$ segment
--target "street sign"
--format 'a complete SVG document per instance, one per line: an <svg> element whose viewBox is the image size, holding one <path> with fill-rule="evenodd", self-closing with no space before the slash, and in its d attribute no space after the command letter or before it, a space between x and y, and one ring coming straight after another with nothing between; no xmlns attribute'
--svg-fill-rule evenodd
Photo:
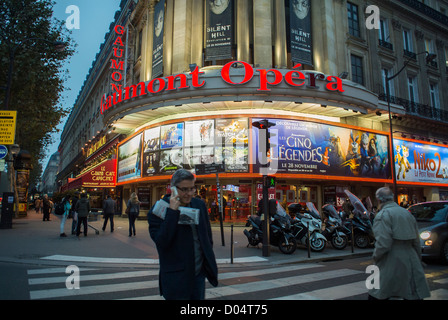
<svg viewBox="0 0 448 320"><path fill-rule="evenodd" d="M225 168L224 164L199 164L195 165L195 171L197 175L205 175L212 174L221 173L225 172Z"/></svg>
<svg viewBox="0 0 448 320"><path fill-rule="evenodd" d="M10 145L14 144L15 139L16 121L17 115L17 111L0 111L0 144L3 145Z"/></svg>
<svg viewBox="0 0 448 320"><path fill-rule="evenodd" d="M8 150L6 146L2 145L0 145L0 159L4 159L7 155L8 154Z"/></svg>

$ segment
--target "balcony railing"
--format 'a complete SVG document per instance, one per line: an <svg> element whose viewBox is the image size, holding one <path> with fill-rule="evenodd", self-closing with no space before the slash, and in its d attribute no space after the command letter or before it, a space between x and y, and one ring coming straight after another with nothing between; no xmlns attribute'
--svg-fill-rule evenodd
<svg viewBox="0 0 448 320"><path fill-rule="evenodd" d="M393 50L393 46L392 43L390 43L386 41L380 39L379 41L379 45L382 47L386 48L390 50Z"/></svg>
<svg viewBox="0 0 448 320"><path fill-rule="evenodd" d="M401 0L399 1L415 9L421 13L433 19L438 22L443 24L448 27L448 16L445 15L426 5L419 1L415 0Z"/></svg>
<svg viewBox="0 0 448 320"><path fill-rule="evenodd" d="M390 101L391 103L403 106L408 114L414 115L430 119L444 122L448 122L448 111L436 108L429 105L418 103L394 96L390 96ZM387 102L387 96L383 93L379 93L379 99L383 101Z"/></svg>

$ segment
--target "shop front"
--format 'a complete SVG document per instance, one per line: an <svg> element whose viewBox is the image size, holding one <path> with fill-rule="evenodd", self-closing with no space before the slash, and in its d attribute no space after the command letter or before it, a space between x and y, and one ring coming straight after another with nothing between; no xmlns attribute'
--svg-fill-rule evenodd
<svg viewBox="0 0 448 320"><path fill-rule="evenodd" d="M245 222L247 215L257 213L258 203L262 197L262 179L258 143L258 129L252 127L253 122L260 119L259 115L239 114L235 118L230 114L226 116L190 117L173 120L142 129L118 145L117 168L117 185L124 188L124 202L131 192L137 192L140 198L145 197L149 205L169 192L169 180L175 171L182 168L196 172L197 165L212 164L222 164L225 171L217 174L197 174L197 196L204 200L209 210L211 221L218 221L218 198L221 193L224 212L223 222ZM269 121L275 124L272 131L276 137L271 140L269 175L277 178L276 186L269 190L269 198L276 199L285 207L294 202L304 203L313 202L320 208L326 200L341 205L343 189L370 184L378 187L391 182L389 161L388 136L383 132L375 131L317 120L278 116L278 118L269 117ZM369 158L363 155L368 144L371 148Z"/></svg>
<svg viewBox="0 0 448 320"><path fill-rule="evenodd" d="M279 201L284 207L293 202L305 203L311 201L319 208L328 201L342 207L345 198L343 190L348 189L374 205L374 195L377 188L393 183L391 168L392 155L389 134L373 120L379 103L377 96L353 82L311 71L272 69L256 69L244 62L235 61L220 67L196 68L189 73L159 78L126 87L119 93L102 99L101 108L106 122L122 131L133 132L117 147L117 186L123 188L123 205L128 200L132 191L145 198L145 206L141 214L145 215L152 204L169 192L170 177L177 169L182 168L196 172L196 165L221 164L225 170L217 174L197 174L198 197L204 198L212 221L217 221L218 200L222 193L225 222L243 222L248 214L256 213L261 196L262 172L263 165L261 156L263 140L253 122L266 119L275 125L269 129L271 134L267 173L277 179L276 187L270 190L269 196ZM395 154L397 173L401 164ZM408 186L398 179L397 184L402 187ZM425 166L432 168L433 164L430 160ZM446 168L448 159L442 161ZM417 181L418 188L425 188ZM351 124L361 122L364 126ZM422 194L430 193L426 188Z"/></svg>

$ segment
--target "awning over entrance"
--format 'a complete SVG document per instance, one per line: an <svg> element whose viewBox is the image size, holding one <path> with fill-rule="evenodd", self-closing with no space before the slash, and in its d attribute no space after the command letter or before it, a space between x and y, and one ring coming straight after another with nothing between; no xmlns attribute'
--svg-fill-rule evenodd
<svg viewBox="0 0 448 320"><path fill-rule="evenodd" d="M116 185L116 159L110 159L112 160L107 160L89 171L78 177L73 179L69 179L68 183L62 187L62 191L64 191L81 188L114 188Z"/></svg>

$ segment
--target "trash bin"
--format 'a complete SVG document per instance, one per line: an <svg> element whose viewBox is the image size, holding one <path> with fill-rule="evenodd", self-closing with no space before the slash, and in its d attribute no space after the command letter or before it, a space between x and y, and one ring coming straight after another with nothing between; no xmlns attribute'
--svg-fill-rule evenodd
<svg viewBox="0 0 448 320"><path fill-rule="evenodd" d="M8 192L4 192L3 195L1 213L0 225L0 229L12 229L12 220L14 213L14 193Z"/></svg>

